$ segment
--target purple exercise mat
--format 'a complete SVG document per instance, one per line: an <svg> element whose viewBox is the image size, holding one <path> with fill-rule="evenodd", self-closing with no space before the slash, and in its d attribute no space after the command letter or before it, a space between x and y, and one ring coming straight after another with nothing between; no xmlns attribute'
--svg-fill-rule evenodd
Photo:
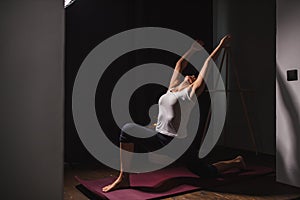
<svg viewBox="0 0 300 200"><path fill-rule="evenodd" d="M264 175L273 172L273 169L260 166L249 166L246 171L234 170L230 170L222 174L222 177L218 178L202 178L194 174L184 167L179 167L167 168L153 172L138 174L131 174L130 178L131 188L129 189L121 189L105 193L102 192L102 187L109 184L115 180L115 177L112 177L95 180L83 180L76 176L75 177L79 183L92 192L105 199L116 200L122 199L123 200L143 200L147 199L160 198L172 195L194 191L203 188L210 188L246 179L260 175Z"/></svg>

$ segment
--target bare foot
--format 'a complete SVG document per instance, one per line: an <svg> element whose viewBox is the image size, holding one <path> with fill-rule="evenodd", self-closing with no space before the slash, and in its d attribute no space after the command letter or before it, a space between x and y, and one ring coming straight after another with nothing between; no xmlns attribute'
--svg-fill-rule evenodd
<svg viewBox="0 0 300 200"><path fill-rule="evenodd" d="M238 164L238 168L243 170L246 169L246 164L243 157L242 156L238 156L234 159L234 161L235 159Z"/></svg>
<svg viewBox="0 0 300 200"><path fill-rule="evenodd" d="M113 183L102 188L103 193L104 192L107 192L118 189L126 188L130 186L129 180L129 176L121 176L117 178Z"/></svg>

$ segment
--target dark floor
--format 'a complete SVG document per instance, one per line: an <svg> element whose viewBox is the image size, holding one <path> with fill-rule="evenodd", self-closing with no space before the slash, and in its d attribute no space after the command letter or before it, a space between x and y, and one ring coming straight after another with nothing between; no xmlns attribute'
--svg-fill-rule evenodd
<svg viewBox="0 0 300 200"><path fill-rule="evenodd" d="M237 199L241 200L248 199L255 200L266 199L270 200L285 199L300 199L300 188L290 186L276 182L275 173L268 175L237 183L224 186L217 187L212 190L202 190L195 192L164 199L167 200L195 200L201 199L205 200L216 199ZM117 176L118 171L107 168L100 164L88 164L65 164L64 185L64 200L84 200L89 199L74 187L78 184L74 178L75 174L85 179L97 179L110 176ZM248 165L252 164L265 166L275 168L275 156L260 154L255 154L254 152L242 151L220 147L216 147L207 158L208 162L214 162L220 160L224 160L233 158L238 155L243 155Z"/></svg>

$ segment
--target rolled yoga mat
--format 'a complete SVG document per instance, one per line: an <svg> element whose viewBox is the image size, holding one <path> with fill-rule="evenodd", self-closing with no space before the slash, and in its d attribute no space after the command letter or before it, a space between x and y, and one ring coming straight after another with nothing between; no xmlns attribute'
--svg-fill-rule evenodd
<svg viewBox="0 0 300 200"><path fill-rule="evenodd" d="M202 189L206 189L236 182L267 174L274 172L271 168L259 166L250 166L245 170L241 171L237 169L233 169L222 173L221 177L215 178L202 178L188 170L186 167L171 167L152 172L137 174L130 174L130 188L114 190L106 193L102 192L102 187L106 186L114 181L117 177L112 177L93 180L83 180L76 176L75 177L80 184L77 188L87 195L87 193L81 190L88 190L88 192L97 195L91 199L130 200L139 200L163 198L195 191Z"/></svg>

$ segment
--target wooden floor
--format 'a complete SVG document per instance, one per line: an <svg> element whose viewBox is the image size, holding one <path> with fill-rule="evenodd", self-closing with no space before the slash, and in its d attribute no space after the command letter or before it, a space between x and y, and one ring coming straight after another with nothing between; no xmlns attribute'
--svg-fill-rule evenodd
<svg viewBox="0 0 300 200"><path fill-rule="evenodd" d="M217 187L212 190L203 190L178 196L167 198L165 200L213 200L221 199L254 200L271 200L294 199L300 199L300 188L290 186L276 182L275 173L269 175L233 184ZM86 179L98 179L103 177L116 176L118 172L103 166L103 165L95 163L91 164L65 164L64 185L64 200L84 200L89 199L74 187L78 184L74 178L75 174ZM252 164L266 166L275 168L275 157L270 155L256 154L252 152L240 151L226 148L218 147L208 157L208 162L214 162L218 160L230 159L238 155L243 155L248 164Z"/></svg>

